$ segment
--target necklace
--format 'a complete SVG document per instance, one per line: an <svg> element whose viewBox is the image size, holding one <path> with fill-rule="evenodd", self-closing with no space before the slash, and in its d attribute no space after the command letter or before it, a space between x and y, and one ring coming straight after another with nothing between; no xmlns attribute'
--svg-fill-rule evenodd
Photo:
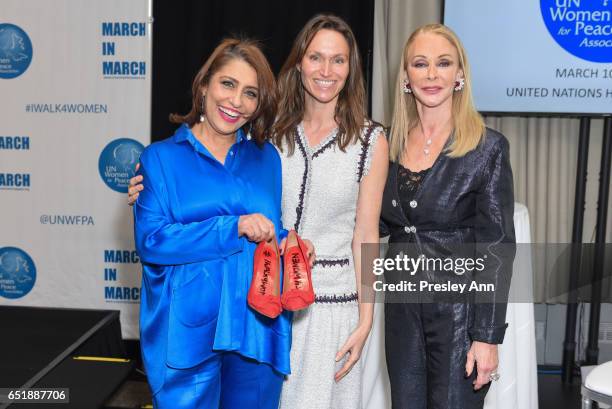
<svg viewBox="0 0 612 409"><path fill-rule="evenodd" d="M425 143L425 147L423 149L424 155L428 156L430 153L430 147L432 143L432 141L431 137L428 137Z"/></svg>

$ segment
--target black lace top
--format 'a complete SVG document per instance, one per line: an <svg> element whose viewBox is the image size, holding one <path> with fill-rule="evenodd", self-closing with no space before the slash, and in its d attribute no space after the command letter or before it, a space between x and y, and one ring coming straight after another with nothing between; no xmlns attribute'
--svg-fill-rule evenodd
<svg viewBox="0 0 612 409"><path fill-rule="evenodd" d="M426 169L416 172L406 168L399 163L398 170L398 191L401 203L402 209L406 214L406 215L410 220L410 213L412 209L410 203L414 198L424 178L429 172L431 168Z"/></svg>

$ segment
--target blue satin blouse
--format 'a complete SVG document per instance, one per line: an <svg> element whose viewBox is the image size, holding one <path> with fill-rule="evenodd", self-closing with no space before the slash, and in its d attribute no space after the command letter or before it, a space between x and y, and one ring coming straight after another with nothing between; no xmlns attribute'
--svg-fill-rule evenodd
<svg viewBox="0 0 612 409"><path fill-rule="evenodd" d="M174 368L187 368L195 366L219 351L236 351L244 356L272 365L279 373L288 374L291 337L291 314L287 312L273 320L252 310L247 304L246 298L252 277L255 244L238 235L238 220L241 214L262 213L274 223L279 240L287 235L281 224L281 163L276 149L267 142L260 148L240 130L223 165L195 138L188 126L182 125L172 137L148 146L140 157L140 172L145 178L144 188L134 206L136 248L143 265L140 318L140 336L144 362L151 387L154 393L163 385L166 364Z"/></svg>

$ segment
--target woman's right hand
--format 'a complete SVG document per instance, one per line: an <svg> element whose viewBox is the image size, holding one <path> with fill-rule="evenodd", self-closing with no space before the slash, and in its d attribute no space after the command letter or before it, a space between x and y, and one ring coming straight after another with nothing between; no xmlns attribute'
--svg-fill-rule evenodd
<svg viewBox="0 0 612 409"><path fill-rule="evenodd" d="M130 179L128 189L128 205L133 205L136 201L139 195L139 192L145 188L142 183L143 179L143 175L136 175ZM137 172L140 166L139 162L135 168L135 172Z"/></svg>
<svg viewBox="0 0 612 409"><path fill-rule="evenodd" d="M246 236L249 240L254 242L267 241L271 240L275 235L275 228L273 223L264 215L257 213L240 216L238 224L238 232L239 236Z"/></svg>

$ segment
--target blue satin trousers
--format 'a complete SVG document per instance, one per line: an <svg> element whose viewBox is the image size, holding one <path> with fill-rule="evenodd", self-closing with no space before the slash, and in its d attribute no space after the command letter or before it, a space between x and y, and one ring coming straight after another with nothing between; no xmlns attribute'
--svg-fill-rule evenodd
<svg viewBox="0 0 612 409"><path fill-rule="evenodd" d="M270 365L253 360L231 352L220 352L197 366L192 368L184 369L177 369L166 367L166 371L164 383L160 391L153 396L154 409L278 409L281 389L284 376L273 369Z"/></svg>

